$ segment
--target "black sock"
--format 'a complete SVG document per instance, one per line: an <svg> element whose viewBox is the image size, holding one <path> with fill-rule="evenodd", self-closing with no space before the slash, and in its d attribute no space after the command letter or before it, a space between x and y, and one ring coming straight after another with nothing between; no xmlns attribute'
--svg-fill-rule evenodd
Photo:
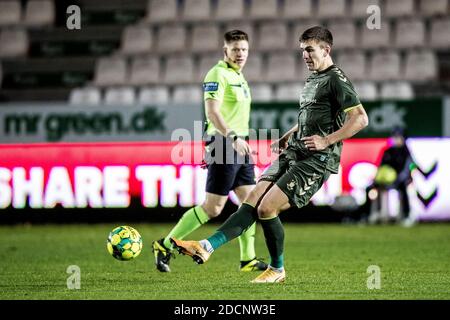
<svg viewBox="0 0 450 320"><path fill-rule="evenodd" d="M260 219L261 225L263 229L267 247L271 258L270 266L277 268L282 268L284 264L284 258L283 254L284 248L284 229L281 221L278 216L270 219Z"/></svg>

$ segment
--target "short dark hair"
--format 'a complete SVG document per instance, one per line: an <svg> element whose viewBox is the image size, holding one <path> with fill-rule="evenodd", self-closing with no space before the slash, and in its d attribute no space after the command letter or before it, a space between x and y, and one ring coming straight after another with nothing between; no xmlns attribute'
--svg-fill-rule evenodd
<svg viewBox="0 0 450 320"><path fill-rule="evenodd" d="M248 34L243 31L235 29L227 32L224 35L224 41L227 43L229 43L233 41L238 41L242 40L249 41L249 39Z"/></svg>
<svg viewBox="0 0 450 320"><path fill-rule="evenodd" d="M304 42L309 40L313 40L322 41L330 45L331 47L333 44L333 37L330 31L327 29L323 27L319 26L314 26L304 31L299 40L300 42Z"/></svg>

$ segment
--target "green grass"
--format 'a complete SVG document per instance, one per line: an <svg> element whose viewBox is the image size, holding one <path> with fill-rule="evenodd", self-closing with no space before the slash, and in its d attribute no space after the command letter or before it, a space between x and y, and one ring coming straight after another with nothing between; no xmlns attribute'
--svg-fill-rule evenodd
<svg viewBox="0 0 450 320"><path fill-rule="evenodd" d="M178 255L171 263L172 272L164 274L155 270L150 242L165 235L173 225L143 224L132 224L144 237L144 250L135 261L123 262L113 259L106 251L105 240L110 230L118 224L86 225L36 225L0 226L0 299L148 299L152 300L193 299L225 300L254 299L286 299L290 300L307 299L450 299L450 224L419 225L411 228L402 228L398 226L367 226L286 224L285 260L288 280L284 284L256 285L248 282L258 274L238 272L239 248L236 240L216 251L206 265L195 265L190 258ZM65 272L69 265L78 265L81 270L81 290L68 290L66 283L69 274ZM367 289L367 269L372 264L381 268L381 289ZM261 232L258 228L257 241L257 255L268 258ZM207 225L192 234L192 238L199 239L211 233L217 226Z"/></svg>

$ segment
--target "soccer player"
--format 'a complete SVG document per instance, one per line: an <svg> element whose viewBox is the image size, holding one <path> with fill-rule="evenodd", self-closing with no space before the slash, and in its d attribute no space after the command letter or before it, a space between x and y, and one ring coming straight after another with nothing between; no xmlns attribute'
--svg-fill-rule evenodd
<svg viewBox="0 0 450 320"><path fill-rule="evenodd" d="M160 272L170 272L169 262L172 255L173 246L170 241L171 237L182 239L211 219L219 215L225 206L229 192L233 190L241 202L246 199L255 185L254 165L251 160L251 149L246 139L249 134L249 123L251 99L249 86L243 75L242 70L246 63L249 49L248 35L244 32L239 30L232 30L224 34L224 59L218 62L207 74L203 82L205 107L207 122L206 162L207 166L206 198L203 204L192 208L186 212L165 238L153 242L153 249L156 267ZM240 251L240 271L260 271L267 269L267 264L256 258L254 243L255 239L256 225L254 223L248 226L248 230L239 237Z"/></svg>
<svg viewBox="0 0 450 320"><path fill-rule="evenodd" d="M248 197L234 214L229 217L213 235L200 241L185 241L174 238L170 239L180 253L191 256L199 264L206 262L213 251L238 236L256 221L259 220L263 229L267 247L270 255L270 266L251 282L258 283L284 282L286 275L284 264L284 230L278 215L292 206L300 208L306 205L330 175L338 172L343 140L351 137L368 125L368 117L350 81L341 69L334 64L330 55L333 39L330 31L320 26L315 26L305 31L299 39L304 62L312 73L307 79L300 97L300 104L297 124L272 145L272 150L282 153L262 175L257 184Z"/></svg>

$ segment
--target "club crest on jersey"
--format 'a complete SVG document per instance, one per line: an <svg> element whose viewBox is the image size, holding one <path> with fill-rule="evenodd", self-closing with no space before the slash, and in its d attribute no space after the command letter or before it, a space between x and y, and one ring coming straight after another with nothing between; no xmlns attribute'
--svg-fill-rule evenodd
<svg viewBox="0 0 450 320"><path fill-rule="evenodd" d="M297 183L293 180L291 180L287 185L287 189L291 191L293 190L296 184Z"/></svg>
<svg viewBox="0 0 450 320"><path fill-rule="evenodd" d="M204 93L205 92L217 91L218 89L218 84L219 86L218 82L207 82L203 84Z"/></svg>

